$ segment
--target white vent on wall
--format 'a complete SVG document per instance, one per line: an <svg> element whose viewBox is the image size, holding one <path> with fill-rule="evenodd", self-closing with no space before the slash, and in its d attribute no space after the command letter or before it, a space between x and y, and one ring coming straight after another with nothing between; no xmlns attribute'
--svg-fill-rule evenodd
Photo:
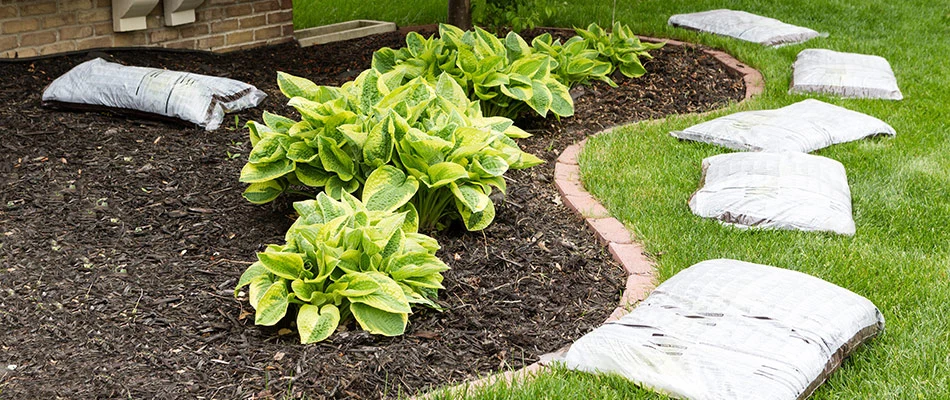
<svg viewBox="0 0 950 400"><path fill-rule="evenodd" d="M195 22L196 18L194 10L204 2L204 0L164 0L164 9L165 25L170 26L175 26Z"/></svg>
<svg viewBox="0 0 950 400"><path fill-rule="evenodd" d="M122 32L146 29L146 17L157 4L160 0L112 0L113 28L115 32Z"/></svg>

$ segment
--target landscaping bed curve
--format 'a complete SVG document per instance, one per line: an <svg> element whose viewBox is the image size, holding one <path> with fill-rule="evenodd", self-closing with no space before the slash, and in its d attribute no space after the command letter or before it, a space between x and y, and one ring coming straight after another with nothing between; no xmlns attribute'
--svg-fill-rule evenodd
<svg viewBox="0 0 950 400"><path fill-rule="evenodd" d="M483 232L466 232L457 226L435 234L443 248L438 254L450 266L439 301L446 311L421 310L411 316L407 335L394 338L377 337L349 328L316 345L300 345L288 325L257 327L246 299L234 299L231 292L241 272L267 243L278 243L292 220L291 198L282 198L268 206L253 206L239 196L244 187L236 179L250 148L243 122L260 119L262 110L293 116L276 86L276 71L285 71L324 84L340 85L368 67L372 50L403 45L405 31L301 49L291 44L219 55L148 50L99 52L0 64L4 81L0 83L3 149L0 153L0 321L1 391L10 397L259 398L309 396L313 398L379 398L411 393L533 363L541 355L561 348L604 321L615 306L625 284L625 274L582 221L565 206L554 184L554 164L562 149L606 127L670 114L707 111L744 98L742 77L699 48L672 45L653 52L656 58L646 64L648 74L638 79L618 79L619 89L599 84L574 90L576 116L559 120L526 117L517 124L535 135L518 143L547 164L509 174L507 198L499 205L495 223ZM253 84L269 94L260 107L227 117L225 127L209 134L196 127L96 113L53 112L39 107L43 86L78 63L95 55L129 64L224 76Z"/></svg>

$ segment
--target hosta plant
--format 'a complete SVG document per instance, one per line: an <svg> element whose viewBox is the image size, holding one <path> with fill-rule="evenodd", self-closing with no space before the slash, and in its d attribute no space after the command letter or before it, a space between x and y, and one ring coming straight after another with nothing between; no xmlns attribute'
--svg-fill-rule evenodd
<svg viewBox="0 0 950 400"><path fill-rule="evenodd" d="M615 82L607 76L615 69L611 63L600 59L600 54L597 50L589 48L587 42L581 36L574 36L562 44L559 39L553 39L549 33L545 33L536 37L532 41L532 46L535 51L548 55L558 62L558 66L553 72L558 80L569 87L579 84L588 84L593 80L599 80L616 87Z"/></svg>
<svg viewBox="0 0 950 400"><path fill-rule="evenodd" d="M285 245L270 245L242 275L235 290L236 297L240 289L247 287L248 298L255 311L255 324L271 327L288 315L296 314L296 326L303 343L319 342L329 337L339 326L351 318L363 329L374 334L394 336L404 333L413 305L419 305L439 309L435 300L443 278L441 273L449 268L434 255L439 246L436 240L416 232L416 224L410 212L394 212L407 202L416 182L392 166L384 166L369 175L362 201L345 192L336 201L323 192L316 199L294 203L299 217L285 235Z"/></svg>
<svg viewBox="0 0 950 400"><path fill-rule="evenodd" d="M545 117L549 111L558 117L574 115L573 102L566 86L552 75L552 71L558 67L558 63L547 54L535 52L517 33L512 32L503 40L480 28L465 32L451 25L439 24L439 38L431 37L427 39L415 32L410 32L406 38L407 46L399 49L383 48L374 53L372 67L381 74L399 72L405 81L421 77L434 84L443 72L449 74L463 89L468 98L480 101L482 110L487 115L515 118L529 109Z"/></svg>
<svg viewBox="0 0 950 400"><path fill-rule="evenodd" d="M411 204L418 212L421 227L428 230L445 224L445 219L460 216L468 230L484 229L494 219L494 206L488 197L493 189L505 190L504 173L509 169L527 168L541 163L540 159L521 151L512 138L526 137L527 133L514 126L511 120L500 117L483 117L478 102L469 101L460 85L447 74L440 74L433 84L420 76L403 83L405 71L399 69L380 74L375 70L367 70L354 81L337 88L318 86L305 79L281 73L279 80L281 89L302 116L301 122L265 113L264 124L249 123L251 140L254 146L240 179L251 184L244 196L255 203L269 202L291 185L322 187L335 199L346 193L365 194L368 174L385 165L392 166L422 184L411 195Z"/></svg>
<svg viewBox="0 0 950 400"><path fill-rule="evenodd" d="M608 33L596 23L590 24L587 29L575 28L578 35L584 39L588 48L596 50L599 54L598 60L609 62L612 66L611 72L616 68L624 75L631 78L642 76L646 71L639 58L653 58L647 51L663 47L664 43L643 43L632 32L628 26L615 22L612 31Z"/></svg>

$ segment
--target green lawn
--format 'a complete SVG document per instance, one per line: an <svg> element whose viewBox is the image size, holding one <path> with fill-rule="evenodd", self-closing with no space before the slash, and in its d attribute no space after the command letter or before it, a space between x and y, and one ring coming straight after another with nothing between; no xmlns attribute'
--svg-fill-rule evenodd
<svg viewBox="0 0 950 400"><path fill-rule="evenodd" d="M386 2L376 1L313 0L294 0L293 20L295 29L301 29L358 19L368 19L394 22L400 26L406 26L444 22L447 16L447 0L413 0Z"/></svg>
<svg viewBox="0 0 950 400"><path fill-rule="evenodd" d="M794 0L784 3L758 0L646 0L617 2L616 18L639 33L696 42L725 50L763 72L768 88L763 96L709 115L674 117L655 124L633 125L591 139L580 158L585 186L628 226L652 254L663 254L657 261L661 281L697 262L714 258L731 258L789 268L817 276L867 297L879 307L886 318L886 333L858 351L812 397L818 399L950 399L950 200L950 51L950 6L943 2L864 0ZM742 231L693 216L685 203L698 184L701 159L727 150L671 138L667 132L726 114L749 109L779 108L807 97L787 94L793 60L803 48L823 48L883 56L891 62L905 99L901 101L819 99L878 117L897 129L896 139L879 138L834 146L816 153L842 162L847 169L858 233L853 238L813 233ZM666 26L669 15L727 7L772 17L827 33L831 36L776 49ZM556 370L524 385L494 387L471 398L655 398L619 379ZM555 18L559 26L585 26L591 22L609 25L612 17L611 1L594 6L582 1L564 1ZM445 0L433 2L427 15L414 6L394 14L418 24L443 19Z"/></svg>

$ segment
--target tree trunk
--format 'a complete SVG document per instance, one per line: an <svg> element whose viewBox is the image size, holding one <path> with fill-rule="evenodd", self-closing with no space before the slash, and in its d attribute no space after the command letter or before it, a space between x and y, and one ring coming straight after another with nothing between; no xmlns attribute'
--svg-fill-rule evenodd
<svg viewBox="0 0 950 400"><path fill-rule="evenodd" d="M447 23L456 26L463 30L472 30L471 9L470 0L448 0L448 14Z"/></svg>

